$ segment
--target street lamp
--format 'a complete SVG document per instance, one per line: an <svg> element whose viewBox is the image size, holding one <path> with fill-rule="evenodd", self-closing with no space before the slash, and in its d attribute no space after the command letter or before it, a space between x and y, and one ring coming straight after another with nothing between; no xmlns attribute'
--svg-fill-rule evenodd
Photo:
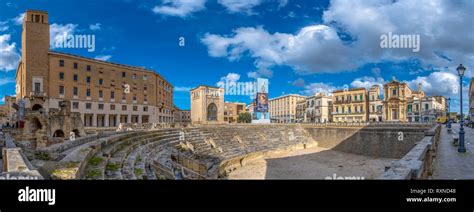
<svg viewBox="0 0 474 212"><path fill-rule="evenodd" d="M459 141L459 145L458 152L462 153L466 152L466 150L464 140L464 136L465 134L463 126L464 122L463 114L463 110L462 89L462 79L466 68L461 64L457 67L457 71L460 78L460 108L461 118L460 122Z"/></svg>

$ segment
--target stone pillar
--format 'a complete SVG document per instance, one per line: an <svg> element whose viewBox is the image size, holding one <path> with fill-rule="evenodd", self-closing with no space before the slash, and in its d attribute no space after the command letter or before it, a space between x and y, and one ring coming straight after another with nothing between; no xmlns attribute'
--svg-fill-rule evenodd
<svg viewBox="0 0 474 212"><path fill-rule="evenodd" d="M105 126L105 127L109 127L109 114L105 114L104 119L105 119L104 121L105 123L104 122Z"/></svg>
<svg viewBox="0 0 474 212"><path fill-rule="evenodd" d="M126 123L131 123L131 115L129 115L131 114L127 115L127 118Z"/></svg>
<svg viewBox="0 0 474 212"><path fill-rule="evenodd" d="M85 122L86 124L85 119L85 114L84 113L80 113L81 120L84 126L85 126Z"/></svg>
<svg viewBox="0 0 474 212"><path fill-rule="evenodd" d="M142 123L142 115L138 115L138 123Z"/></svg>
<svg viewBox="0 0 474 212"><path fill-rule="evenodd" d="M115 118L116 122L116 126L118 126L120 123L120 117L121 115L120 114L116 114Z"/></svg>
<svg viewBox="0 0 474 212"><path fill-rule="evenodd" d="M92 125L93 127L97 127L97 114L93 113L92 116Z"/></svg>

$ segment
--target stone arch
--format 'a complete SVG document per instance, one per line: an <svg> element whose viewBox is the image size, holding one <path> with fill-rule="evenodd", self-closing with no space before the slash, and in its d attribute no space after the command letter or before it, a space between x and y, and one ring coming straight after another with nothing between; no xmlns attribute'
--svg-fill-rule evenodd
<svg viewBox="0 0 474 212"><path fill-rule="evenodd" d="M56 130L53 134L53 137L59 137L64 138L65 136L64 132L60 129Z"/></svg>
<svg viewBox="0 0 474 212"><path fill-rule="evenodd" d="M36 104L32 106L32 110L34 111L39 110L43 108L42 105L38 104Z"/></svg>
<svg viewBox="0 0 474 212"><path fill-rule="evenodd" d="M75 138L81 137L80 136L80 131L78 129L75 129L71 131L75 134Z"/></svg>
<svg viewBox="0 0 474 212"><path fill-rule="evenodd" d="M30 125L31 131L31 132L35 133L37 130L41 130L43 126L42 125L38 118L34 117L36 118L33 118Z"/></svg>
<svg viewBox="0 0 474 212"><path fill-rule="evenodd" d="M216 104L214 103L210 103L207 108L207 120L210 121L217 121L217 115L218 109Z"/></svg>

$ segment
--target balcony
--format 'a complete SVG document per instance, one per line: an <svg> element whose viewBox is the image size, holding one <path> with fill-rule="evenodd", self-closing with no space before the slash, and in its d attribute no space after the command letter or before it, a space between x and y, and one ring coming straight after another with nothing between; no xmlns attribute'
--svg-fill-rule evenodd
<svg viewBox="0 0 474 212"><path fill-rule="evenodd" d="M47 93L45 92L34 91L30 92L30 98L47 98Z"/></svg>

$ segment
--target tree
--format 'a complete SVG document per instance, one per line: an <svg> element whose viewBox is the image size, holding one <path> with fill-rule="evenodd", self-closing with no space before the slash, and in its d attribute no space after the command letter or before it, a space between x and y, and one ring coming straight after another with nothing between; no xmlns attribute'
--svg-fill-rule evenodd
<svg viewBox="0 0 474 212"><path fill-rule="evenodd" d="M251 123L252 117L250 113L246 112L244 113L239 114L238 121L237 119L238 123Z"/></svg>

